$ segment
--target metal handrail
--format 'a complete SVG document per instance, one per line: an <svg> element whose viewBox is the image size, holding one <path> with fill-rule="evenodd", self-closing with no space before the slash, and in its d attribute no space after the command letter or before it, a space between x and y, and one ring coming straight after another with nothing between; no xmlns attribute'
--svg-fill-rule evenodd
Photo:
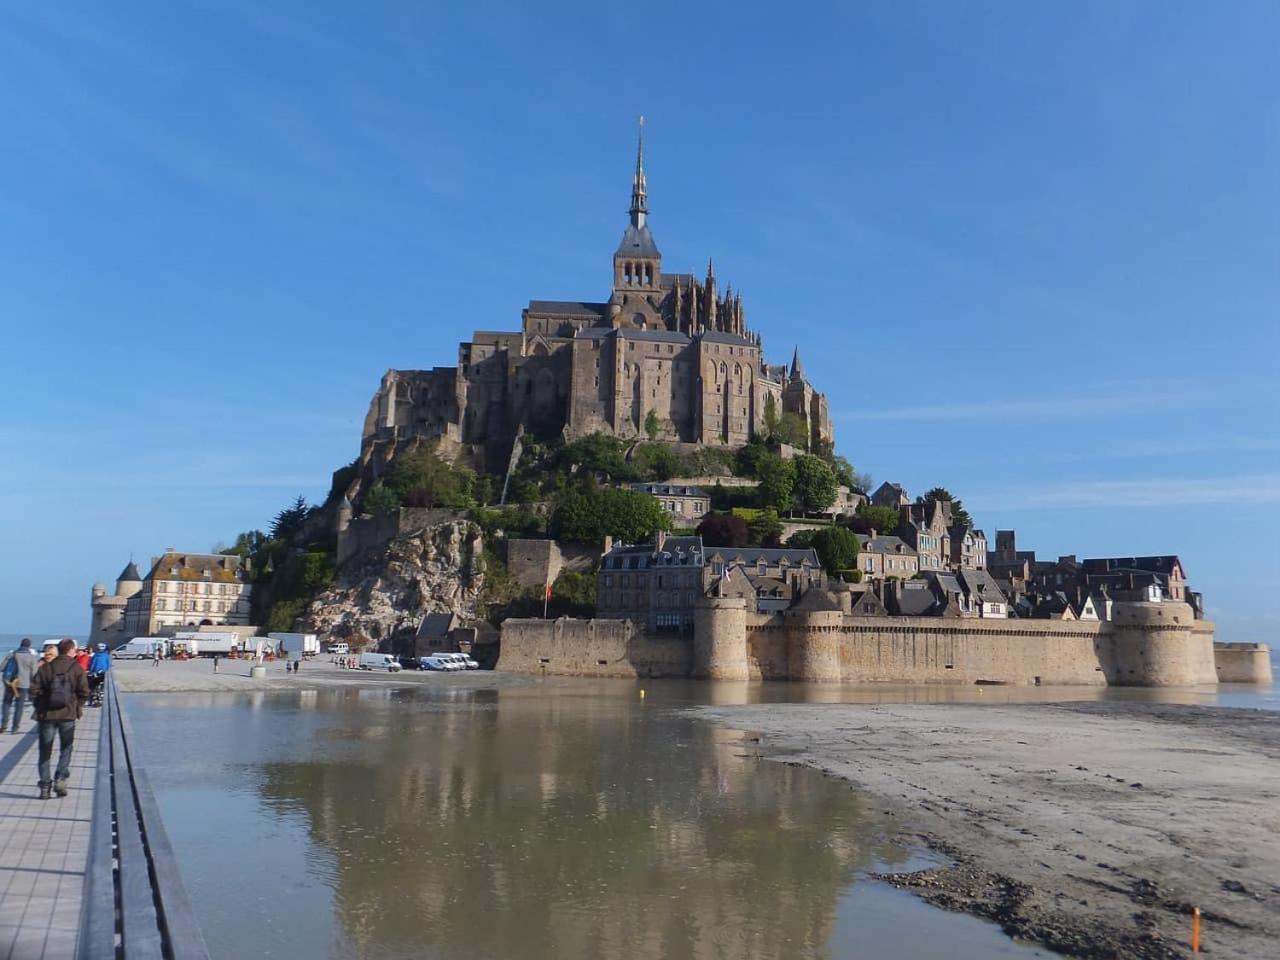
<svg viewBox="0 0 1280 960"><path fill-rule="evenodd" d="M78 960L209 960L209 955L145 772L134 756L134 738L110 670L104 679L92 826L81 915Z"/></svg>

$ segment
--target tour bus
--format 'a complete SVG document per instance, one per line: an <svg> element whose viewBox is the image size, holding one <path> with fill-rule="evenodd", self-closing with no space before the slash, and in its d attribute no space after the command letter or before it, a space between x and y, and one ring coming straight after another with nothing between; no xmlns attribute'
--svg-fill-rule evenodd
<svg viewBox="0 0 1280 960"><path fill-rule="evenodd" d="M151 659L158 649L163 656L167 652L169 642L167 638L159 637L134 637L124 645L115 649L111 655L117 658Z"/></svg>
<svg viewBox="0 0 1280 960"><path fill-rule="evenodd" d="M377 653L362 653L359 658L358 665L360 669L375 671L380 670L385 670L389 672L398 672L402 669L395 657L389 654Z"/></svg>

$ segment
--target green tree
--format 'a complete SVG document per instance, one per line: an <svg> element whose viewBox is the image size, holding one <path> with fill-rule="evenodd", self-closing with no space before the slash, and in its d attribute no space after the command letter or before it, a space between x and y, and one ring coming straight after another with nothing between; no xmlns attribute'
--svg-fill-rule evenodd
<svg viewBox="0 0 1280 960"><path fill-rule="evenodd" d="M772 508L765 508L755 518L748 522L748 544L753 546L774 547L780 546L783 527L776 511Z"/></svg>
<svg viewBox="0 0 1280 960"><path fill-rule="evenodd" d="M564 570L557 577L553 584L551 597L548 603L548 616L567 616L581 618L590 618L595 615L597 595L597 582L595 574Z"/></svg>
<svg viewBox="0 0 1280 960"><path fill-rule="evenodd" d="M823 566L829 574L835 575L838 571L850 569L855 566L859 550L859 544L855 534L846 527L838 526L829 526L821 529L814 534L812 544Z"/></svg>
<svg viewBox="0 0 1280 960"><path fill-rule="evenodd" d="M627 444L615 437L600 433L594 433L565 444L553 458L553 466L566 471L586 471L599 477L615 481L639 480L636 469L626 461Z"/></svg>
<svg viewBox="0 0 1280 960"><path fill-rule="evenodd" d="M664 481L675 475L680 468L680 458L668 444L655 442L637 445L632 457L632 467L637 475L646 480Z"/></svg>
<svg viewBox="0 0 1280 960"><path fill-rule="evenodd" d="M702 537L705 546L739 548L747 545L749 535L747 522L742 518L731 514L714 512L706 515L697 527L698 535Z"/></svg>
<svg viewBox="0 0 1280 960"><path fill-rule="evenodd" d="M301 531L302 526L311 511L304 497L299 495L291 506L280 511L273 520L271 528L271 538L277 540L288 541Z"/></svg>
<svg viewBox="0 0 1280 960"><path fill-rule="evenodd" d="M963 505L962 501L956 498L945 488L935 487L915 499L917 504L926 505L932 505L938 501L950 502L952 522L964 526L973 526L972 518Z"/></svg>
<svg viewBox="0 0 1280 960"><path fill-rule="evenodd" d="M765 462L772 459L776 459L776 454L770 451L766 444L757 439L753 439L739 449L735 457L734 471L735 475L744 477L759 478Z"/></svg>
<svg viewBox="0 0 1280 960"><path fill-rule="evenodd" d="M387 487L398 496L402 505L419 507L442 507L463 509L473 505L472 490L476 475L465 467L456 467L440 458L432 449L418 448L398 458L389 472L385 482Z"/></svg>
<svg viewBox="0 0 1280 960"><path fill-rule="evenodd" d="M660 425L659 419L654 409L650 409L647 414L644 421L644 430L650 441L655 441L659 435Z"/></svg>
<svg viewBox="0 0 1280 960"><path fill-rule="evenodd" d="M810 440L808 427L803 417L793 412L786 412L781 415L777 431L773 434L779 441L800 450L808 450Z"/></svg>
<svg viewBox="0 0 1280 960"><path fill-rule="evenodd" d="M477 504L483 506L489 504L494 498L494 479L486 474L476 476L472 486L472 496Z"/></svg>
<svg viewBox="0 0 1280 960"><path fill-rule="evenodd" d="M779 431L780 424L777 403L772 393L766 395L764 407L764 423L767 436L771 438L776 437Z"/></svg>
<svg viewBox="0 0 1280 960"><path fill-rule="evenodd" d="M379 483L370 488L365 494L361 502L363 512L376 516L389 514L399 509L401 504L400 497L386 485Z"/></svg>
<svg viewBox="0 0 1280 960"><path fill-rule="evenodd" d="M900 521L900 514L896 509L862 502L857 509L855 514L862 533L869 533L872 528L880 534L892 535L899 525Z"/></svg>
<svg viewBox="0 0 1280 960"><path fill-rule="evenodd" d="M818 457L805 455L794 459L795 471L794 498L801 509L807 512L822 512L836 500L838 484L834 473L829 465Z"/></svg>
<svg viewBox="0 0 1280 960"><path fill-rule="evenodd" d="M670 520L655 498L647 494L613 488L573 490L563 496L552 517L552 528L558 538L586 542L597 542L607 535L628 543L646 542L659 530L670 530Z"/></svg>
<svg viewBox="0 0 1280 960"><path fill-rule="evenodd" d="M251 558L266 547L268 540L266 534L259 530L250 530L238 534L232 547L219 550L221 554L238 556L244 558Z"/></svg>
<svg viewBox="0 0 1280 960"><path fill-rule="evenodd" d="M780 513L791 510L793 506L793 498L796 479L796 468L794 462L777 458L772 458L761 463L760 484L758 490L761 507L774 509Z"/></svg>

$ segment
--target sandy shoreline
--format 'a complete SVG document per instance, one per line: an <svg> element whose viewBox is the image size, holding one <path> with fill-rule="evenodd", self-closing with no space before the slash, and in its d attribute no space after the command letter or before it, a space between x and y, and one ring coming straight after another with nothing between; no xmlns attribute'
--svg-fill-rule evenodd
<svg viewBox="0 0 1280 960"><path fill-rule="evenodd" d="M697 708L696 713L759 737L764 757L809 765L846 779L906 814L928 846L953 858L956 867L888 879L939 906L994 919L1010 933L1075 957L1171 958L1189 956L1190 908L1198 905L1205 914L1203 945L1209 956L1257 959L1280 955L1280 716L1253 711L1151 704L1107 702L1010 706L787 704Z"/></svg>
<svg viewBox="0 0 1280 960"><path fill-rule="evenodd" d="M116 661L112 668L119 689L126 693L163 692L236 692L307 690L360 687L391 687L409 688L423 684L470 688L517 685L529 682L527 678L481 670L451 673L423 671L377 672L338 668L326 656L304 662L298 674L286 673L283 662L266 663L266 677L254 680L249 674L249 661L222 660L215 674L212 659L198 659L190 661L165 661L154 667L150 661Z"/></svg>

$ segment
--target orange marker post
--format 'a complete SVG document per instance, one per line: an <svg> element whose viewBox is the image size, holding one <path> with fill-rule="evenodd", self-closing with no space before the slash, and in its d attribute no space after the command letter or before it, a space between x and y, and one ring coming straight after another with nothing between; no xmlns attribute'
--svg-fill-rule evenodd
<svg viewBox="0 0 1280 960"><path fill-rule="evenodd" d="M1194 906L1192 914L1191 948L1193 953L1200 953L1201 920L1201 909Z"/></svg>

